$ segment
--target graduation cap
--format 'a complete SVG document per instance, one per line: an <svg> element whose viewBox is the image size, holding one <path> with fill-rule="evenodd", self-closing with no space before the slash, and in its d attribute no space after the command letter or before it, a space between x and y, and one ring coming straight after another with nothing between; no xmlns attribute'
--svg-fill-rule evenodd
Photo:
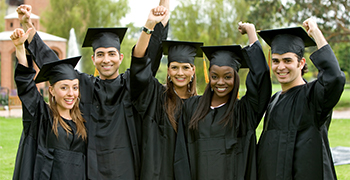
<svg viewBox="0 0 350 180"><path fill-rule="evenodd" d="M203 54L201 49L200 46L204 46L202 42L197 42L177 41L163 41L163 51L165 55L168 55L168 67L171 62L187 63L194 64L194 61L195 57L203 57Z"/></svg>
<svg viewBox="0 0 350 180"><path fill-rule="evenodd" d="M223 66L227 66L231 67L238 72L239 68L248 68L246 61L242 52L242 49L240 45L228 45L226 46L202 46L201 48L209 60L210 62L210 67L213 65Z"/></svg>
<svg viewBox="0 0 350 180"><path fill-rule="evenodd" d="M69 80L78 79L78 76L74 68L78 62L80 60L81 56L76 56L78 57L74 57L62 60L58 60L56 61L47 63L43 65L38 74L35 80L36 83L44 82L45 81L49 81L51 85L61 80Z"/></svg>
<svg viewBox="0 0 350 180"><path fill-rule="evenodd" d="M303 57L305 47L315 46L316 44L315 42L307 33L302 27L294 27L290 28L286 28L267 30L263 30L257 33L265 40L265 41L271 48L272 55L274 53L279 54L283 54L288 52L292 52L296 54L301 57Z"/></svg>
<svg viewBox="0 0 350 180"><path fill-rule="evenodd" d="M122 27L124 28L88 28L82 47L93 47L93 51L100 47L108 48L109 47L114 47L118 49L119 52L120 50L120 45L122 41L127 30L127 28Z"/></svg>

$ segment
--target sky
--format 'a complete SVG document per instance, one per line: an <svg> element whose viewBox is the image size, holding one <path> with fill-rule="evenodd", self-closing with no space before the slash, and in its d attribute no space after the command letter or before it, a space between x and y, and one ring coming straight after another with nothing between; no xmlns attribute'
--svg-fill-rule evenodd
<svg viewBox="0 0 350 180"><path fill-rule="evenodd" d="M143 26L147 19L149 13L151 9L159 5L159 0L129 0L129 4L130 10L126 17L121 20L122 26L124 26L132 21L136 27L140 27ZM170 11L172 11L178 3L176 0L169 0L170 2Z"/></svg>

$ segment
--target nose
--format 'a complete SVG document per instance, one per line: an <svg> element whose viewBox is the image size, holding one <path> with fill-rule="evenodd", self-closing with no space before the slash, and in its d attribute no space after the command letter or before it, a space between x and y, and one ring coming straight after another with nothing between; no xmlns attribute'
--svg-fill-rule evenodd
<svg viewBox="0 0 350 180"><path fill-rule="evenodd" d="M110 61L109 57L107 56L109 55L104 55L103 58L103 63L109 63Z"/></svg>
<svg viewBox="0 0 350 180"><path fill-rule="evenodd" d="M277 68L279 69L277 70L283 70L285 68L285 64L282 62L279 63Z"/></svg>
<svg viewBox="0 0 350 180"><path fill-rule="evenodd" d="M181 68L179 68L178 74L182 75L183 73L184 75L183 71L185 71Z"/></svg>
<svg viewBox="0 0 350 180"><path fill-rule="evenodd" d="M66 93L71 96L73 95L73 90L74 92L73 88L69 88L68 92Z"/></svg>
<svg viewBox="0 0 350 180"><path fill-rule="evenodd" d="M219 85L224 85L225 83L223 78L219 78L218 82L216 83Z"/></svg>

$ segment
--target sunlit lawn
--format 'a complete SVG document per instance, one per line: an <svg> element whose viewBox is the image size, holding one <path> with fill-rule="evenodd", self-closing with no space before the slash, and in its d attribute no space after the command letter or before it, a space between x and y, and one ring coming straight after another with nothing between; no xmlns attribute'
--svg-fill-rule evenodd
<svg viewBox="0 0 350 180"><path fill-rule="evenodd" d="M6 118L0 117L0 180L12 179L12 177L16 154L22 128L21 119L19 118ZM350 131L348 130L350 126L350 119L336 119L332 121L329 133L329 138L331 147L342 146L350 147ZM350 179L350 165L342 165L340 166L336 166L336 170L338 179L343 180ZM262 129L262 124L260 124L257 130L257 135L260 136Z"/></svg>

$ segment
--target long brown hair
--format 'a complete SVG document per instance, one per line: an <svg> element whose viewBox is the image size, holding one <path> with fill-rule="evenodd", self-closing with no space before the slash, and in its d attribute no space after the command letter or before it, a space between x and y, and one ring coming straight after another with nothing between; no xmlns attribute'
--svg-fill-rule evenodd
<svg viewBox="0 0 350 180"><path fill-rule="evenodd" d="M166 98L164 106L166 111L167 116L171 124L176 132L177 132L177 120L175 120L179 117L175 117L175 115L179 116L180 115L179 112L181 109L183 101L177 96L174 90L174 87L173 82L170 81L169 78L167 78L166 83L166 89L164 93L166 93ZM189 95L189 97L195 96L197 95L196 86L196 75L194 74L191 82L189 82L188 87L187 95ZM191 66L193 67L192 63Z"/></svg>
<svg viewBox="0 0 350 180"><path fill-rule="evenodd" d="M199 121L204 119L207 114L209 113L212 97L214 92L211 91L210 80L206 87L205 91L199 102L197 107L189 123L189 129L198 129L198 125ZM236 125L237 122L233 121L233 119L234 106L237 100L238 95L237 97L239 91L240 81L238 73L234 70L234 87L232 91L230 93L230 97L228 100L228 107L220 123L223 123L225 127L229 124L232 125Z"/></svg>
<svg viewBox="0 0 350 180"><path fill-rule="evenodd" d="M83 118L79 107L80 91L79 93L78 99L75 103L73 107L70 111L70 114L72 118L72 120L76 125L77 130L76 134L84 140L88 139L87 138L87 135L86 128L84 124L86 122L84 118ZM58 129L58 122L60 125L66 132L71 134L71 128L64 121L61 117L59 113L57 108L57 104L54 98L50 92L49 93L49 105L53 119L53 122L52 129L57 138L58 136L58 132L57 127ZM54 86L54 85L55 84L51 85Z"/></svg>

